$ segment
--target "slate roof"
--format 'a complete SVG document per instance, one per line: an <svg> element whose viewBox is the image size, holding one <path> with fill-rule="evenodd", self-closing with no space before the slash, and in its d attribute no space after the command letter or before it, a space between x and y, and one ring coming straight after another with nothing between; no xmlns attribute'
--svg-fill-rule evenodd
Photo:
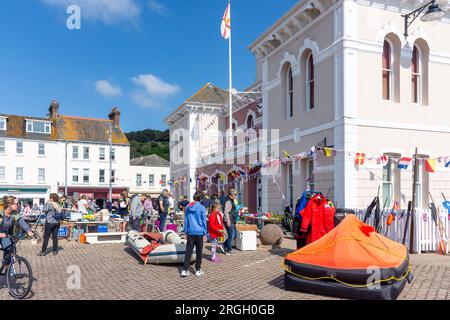
<svg viewBox="0 0 450 320"><path fill-rule="evenodd" d="M7 117L7 122L6 131L0 130L0 137L5 137L27 139L44 140L48 140L50 141L55 140L56 132L52 125L52 132L49 136L49 134L27 133L26 130L26 120L32 120L49 121L49 119L45 118L30 117L13 115L0 114L0 117Z"/></svg>
<svg viewBox="0 0 450 320"><path fill-rule="evenodd" d="M86 142L94 142L109 143L109 124L113 122L110 120L65 116L61 115L58 119L54 120L47 118L41 118L1 114L0 115L7 118L7 131L0 131L0 137L5 137L38 140L61 141ZM51 134L26 133L26 119L35 120L48 121L52 121L52 130ZM112 143L116 145L129 145L129 142L121 128L113 125Z"/></svg>
<svg viewBox="0 0 450 320"><path fill-rule="evenodd" d="M64 116L60 116L56 121L57 135L58 140L88 142L98 142L109 143L109 128L112 121L108 120L76 117ZM129 144L128 140L120 127L113 126L112 143L115 144L121 144L125 145Z"/></svg>
<svg viewBox="0 0 450 320"><path fill-rule="evenodd" d="M159 156L155 154L151 154L153 155L144 156L138 157L140 158L135 158L130 160L130 165L134 166L138 166L159 167L170 167L170 162Z"/></svg>
<svg viewBox="0 0 450 320"><path fill-rule="evenodd" d="M185 104L189 103L212 104L224 105L228 103L228 92L210 83L208 83L194 95L185 101Z"/></svg>
<svg viewBox="0 0 450 320"><path fill-rule="evenodd" d="M222 109L222 115L224 116L228 114L229 108L229 92L222 89L208 82L206 85L191 97L189 98L180 106L167 117L165 118L164 122L170 126L173 121L184 117L186 113L185 106L191 104L198 104ZM261 93L244 93L242 94L233 94L233 112L253 102L253 101L261 99Z"/></svg>

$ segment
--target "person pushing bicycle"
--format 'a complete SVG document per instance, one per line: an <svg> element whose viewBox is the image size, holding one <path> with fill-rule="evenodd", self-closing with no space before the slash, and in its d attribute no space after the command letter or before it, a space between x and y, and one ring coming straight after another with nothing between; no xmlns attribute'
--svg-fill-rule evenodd
<svg viewBox="0 0 450 320"><path fill-rule="evenodd" d="M4 275L7 265L9 264L12 246L12 241L10 237L18 236L20 229L27 233L28 237L33 237L33 233L31 229L28 225L23 219L18 212L18 200L13 196L3 196L3 205L4 209L0 211L0 246L4 252L2 264L0 270L0 275Z"/></svg>

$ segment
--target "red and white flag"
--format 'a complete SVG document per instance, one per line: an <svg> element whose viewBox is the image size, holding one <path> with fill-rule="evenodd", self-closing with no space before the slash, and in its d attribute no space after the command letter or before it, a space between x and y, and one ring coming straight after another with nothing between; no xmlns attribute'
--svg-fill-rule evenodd
<svg viewBox="0 0 450 320"><path fill-rule="evenodd" d="M230 2L227 7L222 20L221 29L221 33L223 38L225 39L229 39L231 34L231 7Z"/></svg>
<svg viewBox="0 0 450 320"><path fill-rule="evenodd" d="M388 157L384 155L380 157L380 162L382 166L386 166L388 163Z"/></svg>

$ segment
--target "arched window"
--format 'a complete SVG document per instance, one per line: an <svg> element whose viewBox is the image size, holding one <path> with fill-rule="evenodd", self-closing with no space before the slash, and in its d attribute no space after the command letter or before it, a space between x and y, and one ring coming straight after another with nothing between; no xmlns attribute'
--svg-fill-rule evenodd
<svg viewBox="0 0 450 320"><path fill-rule="evenodd" d="M291 66L288 70L287 75L287 113L289 118L293 117L294 99L294 91L293 75L292 68Z"/></svg>
<svg viewBox="0 0 450 320"><path fill-rule="evenodd" d="M419 48L415 45L413 50L412 61L412 67L411 65L412 73L412 102L417 104L420 103L421 99L420 94L421 96L421 63L420 52Z"/></svg>
<svg viewBox="0 0 450 320"><path fill-rule="evenodd" d="M390 43L385 39L383 48L382 67L382 94L384 100L392 100L392 88L393 79L392 56L392 49Z"/></svg>
<svg viewBox="0 0 450 320"><path fill-rule="evenodd" d="M251 115L249 115L247 119L247 128L249 129L254 127L254 123L253 116Z"/></svg>
<svg viewBox="0 0 450 320"><path fill-rule="evenodd" d="M310 110L314 109L315 103L314 94L315 96L315 81L313 56L314 55L310 54L307 59L306 64L307 69L306 76L307 76L306 83L306 101L307 109Z"/></svg>
<svg viewBox="0 0 450 320"><path fill-rule="evenodd" d="M412 95L412 102L417 104L424 105L428 105L429 101L428 89L429 67L428 68L429 60L429 47L427 43L424 39L420 38L415 41L413 50L411 67Z"/></svg>

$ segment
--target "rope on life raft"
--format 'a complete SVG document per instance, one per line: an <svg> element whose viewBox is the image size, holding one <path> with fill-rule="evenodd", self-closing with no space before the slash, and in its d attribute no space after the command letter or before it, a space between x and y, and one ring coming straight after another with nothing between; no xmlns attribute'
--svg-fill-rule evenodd
<svg viewBox="0 0 450 320"><path fill-rule="evenodd" d="M407 278L413 268L408 257L407 259L408 263L408 267L404 275L399 278L392 276L386 279L371 282L370 284L362 285L358 284L353 284L342 281L333 276L328 276L313 278L314 277L309 277L295 273L291 269L291 268L284 263L284 258L281 262L281 267L288 273L306 280L316 281L327 280L332 280L344 285L354 288L367 288L375 285L380 284L391 281L395 281L400 282ZM364 243L370 246L372 246L393 256L401 258L403 257L392 252L391 251L360 239L354 237L348 238L343 238L337 239L330 245L319 250L313 252L303 253L299 253L307 255L314 254L323 251L332 247L339 241L349 240L353 240ZM378 237L378 234L375 234L383 244L383 240Z"/></svg>

